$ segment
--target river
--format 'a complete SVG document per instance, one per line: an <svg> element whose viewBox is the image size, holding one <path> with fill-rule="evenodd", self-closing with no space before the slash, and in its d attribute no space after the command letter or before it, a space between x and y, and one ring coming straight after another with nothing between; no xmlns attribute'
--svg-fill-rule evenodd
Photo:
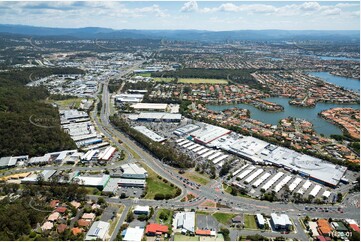
<svg viewBox="0 0 361 242"><path fill-rule="evenodd" d="M308 74L312 75L313 76L318 77L326 81L334 84L341 87L358 92L360 91L360 81L356 79L351 78L347 78L333 75L328 72L309 72Z"/></svg>

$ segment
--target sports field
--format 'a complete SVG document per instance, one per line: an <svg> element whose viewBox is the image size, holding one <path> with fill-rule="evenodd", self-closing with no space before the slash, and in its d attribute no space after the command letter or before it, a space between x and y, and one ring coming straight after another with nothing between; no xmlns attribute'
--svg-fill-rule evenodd
<svg viewBox="0 0 361 242"><path fill-rule="evenodd" d="M219 79L211 79L193 78L179 78L178 81L178 83L182 83L199 84L227 84L228 82L227 80ZM171 77L163 78L157 77L152 79L157 82L170 82L174 80L174 78L169 78Z"/></svg>

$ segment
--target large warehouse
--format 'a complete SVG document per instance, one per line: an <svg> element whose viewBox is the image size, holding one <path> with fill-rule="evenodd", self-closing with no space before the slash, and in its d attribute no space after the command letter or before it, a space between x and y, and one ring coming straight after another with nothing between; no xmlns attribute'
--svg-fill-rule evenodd
<svg viewBox="0 0 361 242"><path fill-rule="evenodd" d="M138 115L136 116L132 116L138 121L161 122L179 122L181 119L181 114L174 113L158 112L142 112Z"/></svg>
<svg viewBox="0 0 361 242"><path fill-rule="evenodd" d="M224 128L212 125L207 124L203 124L203 126L199 129L191 133L191 135L194 139L197 142L203 144L207 144L213 141L214 140L219 138L230 133L231 133L231 131Z"/></svg>
<svg viewBox="0 0 361 242"><path fill-rule="evenodd" d="M168 107L168 104L164 103L137 103L130 106L135 109L133 110L140 111L155 111L166 112Z"/></svg>
<svg viewBox="0 0 361 242"><path fill-rule="evenodd" d="M132 128L134 129L146 136L153 141L158 142L162 142L166 140L165 138L157 134L153 131L149 129L144 126L136 126Z"/></svg>
<svg viewBox="0 0 361 242"><path fill-rule="evenodd" d="M122 168L123 173L121 176L122 178L139 179L146 179L148 175L147 171L143 168L138 166L137 164L129 163L127 164L121 165L121 170Z"/></svg>
<svg viewBox="0 0 361 242"><path fill-rule="evenodd" d="M319 183L335 188L344 175L347 169L346 167L332 164L332 163L307 155L295 151L290 149L274 145L256 138L248 136L243 136L233 133L226 129L222 132L222 128L218 129L208 128L208 124L206 129L202 128L192 133L191 135L205 141L208 146L219 148L240 156L255 163L268 163L279 167L283 167L288 170L297 172L301 175ZM216 131L212 132L207 132L210 129ZM217 139L213 137L218 136Z"/></svg>

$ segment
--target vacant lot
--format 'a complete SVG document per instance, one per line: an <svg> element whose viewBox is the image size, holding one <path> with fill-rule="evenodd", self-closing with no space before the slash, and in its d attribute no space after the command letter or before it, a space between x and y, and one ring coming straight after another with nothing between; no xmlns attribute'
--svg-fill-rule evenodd
<svg viewBox="0 0 361 242"><path fill-rule="evenodd" d="M48 100L48 102L55 103L60 107L63 108L78 108L80 104L82 99L85 99L83 98L70 98L72 99L60 100Z"/></svg>
<svg viewBox="0 0 361 242"><path fill-rule="evenodd" d="M169 182L158 177L158 176L154 171L144 164L140 165L146 169L148 173L147 184L147 192L145 196L145 199L154 199L155 195L158 194L162 194L165 196L175 197L179 188Z"/></svg>
<svg viewBox="0 0 361 242"><path fill-rule="evenodd" d="M173 211L168 209L159 209L157 212L156 219L156 223L168 225L171 225L172 221Z"/></svg>
<svg viewBox="0 0 361 242"><path fill-rule="evenodd" d="M254 215L246 214L244 214L244 218L245 228L248 229L258 229L258 228L255 217Z"/></svg>
<svg viewBox="0 0 361 242"><path fill-rule="evenodd" d="M194 171L195 172L191 171L193 172L187 172L183 174L183 176L191 180L192 181L202 185L207 185L210 180L209 178Z"/></svg>
<svg viewBox="0 0 361 242"><path fill-rule="evenodd" d="M235 217L237 215L230 213L217 213L219 212L215 213L214 212L213 216L218 222L226 225L231 223L231 219Z"/></svg>

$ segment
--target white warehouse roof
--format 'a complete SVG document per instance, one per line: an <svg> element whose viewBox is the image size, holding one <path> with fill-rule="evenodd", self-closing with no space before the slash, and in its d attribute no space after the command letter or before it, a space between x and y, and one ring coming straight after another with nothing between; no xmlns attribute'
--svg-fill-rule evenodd
<svg viewBox="0 0 361 242"><path fill-rule="evenodd" d="M165 138L157 134L153 131L149 129L144 126L137 126L133 127L133 128L138 131L152 140L156 142L162 142L166 140Z"/></svg>

